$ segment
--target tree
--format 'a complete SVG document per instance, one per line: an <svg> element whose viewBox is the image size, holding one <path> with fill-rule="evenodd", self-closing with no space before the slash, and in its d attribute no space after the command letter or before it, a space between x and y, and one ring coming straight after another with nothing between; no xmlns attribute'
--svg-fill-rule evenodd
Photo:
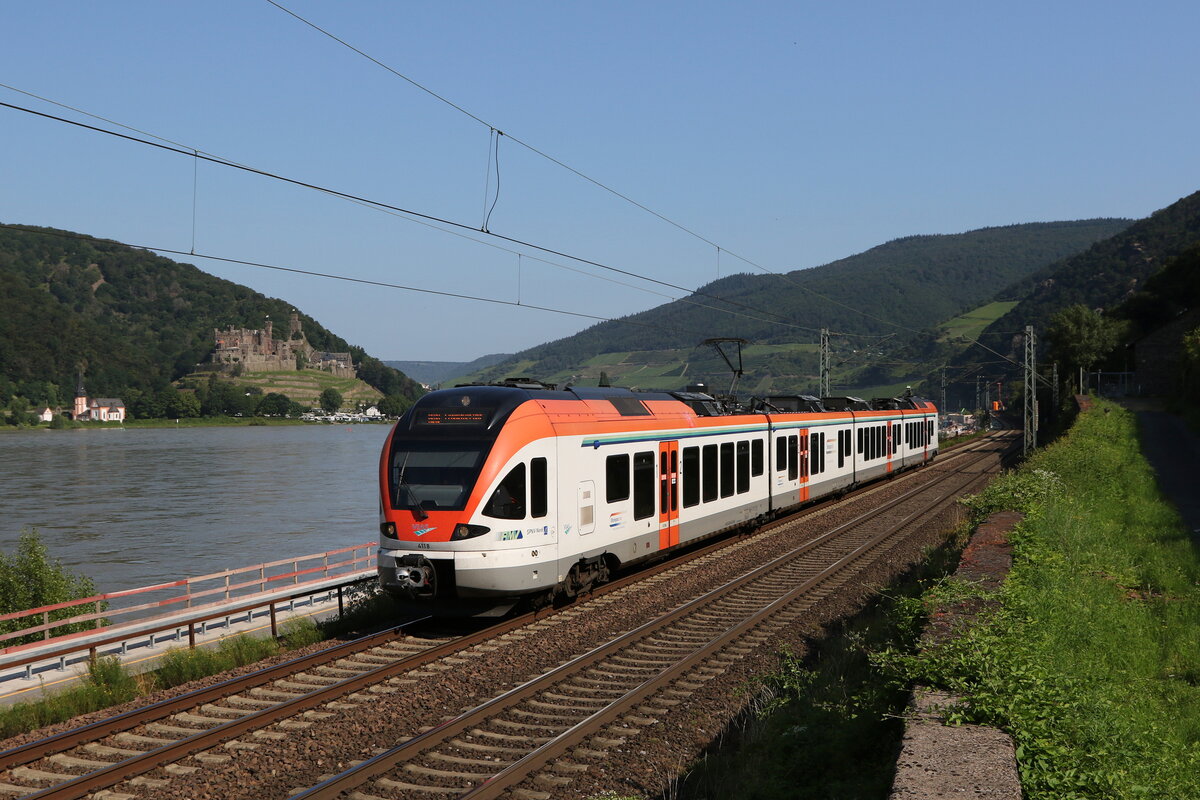
<svg viewBox="0 0 1200 800"><path fill-rule="evenodd" d="M258 406L258 413L268 416L275 416L282 417L288 414L290 405L290 400L286 395L279 393L273 392L265 395L262 399Z"/></svg>
<svg viewBox="0 0 1200 800"><path fill-rule="evenodd" d="M1051 356L1066 368L1066 373L1070 374L1080 368L1087 370L1109 353L1117 345L1120 329L1116 322L1081 304L1075 304L1054 314L1047 332Z"/></svg>
<svg viewBox="0 0 1200 800"><path fill-rule="evenodd" d="M60 559L51 557L35 529L26 529L21 534L14 554L0 553L0 613L9 613L91 596L95 593L91 580L64 568ZM66 618L98 609L94 605L57 610L49 613L52 620ZM34 622L29 617L0 623L0 631L8 632L22 629ZM95 623L84 623L53 630L56 635L95 627ZM23 638L7 644L19 644L27 640ZM30 640L38 640L41 634L31 635Z"/></svg>
<svg viewBox="0 0 1200 800"><path fill-rule="evenodd" d="M333 413L340 409L343 403L343 396L334 388L330 387L323 390L319 398L319 404L322 409L328 413Z"/></svg>
<svg viewBox="0 0 1200 800"><path fill-rule="evenodd" d="M395 417L401 416L407 409L411 405L411 401L401 395L391 394L382 398L377 405L378 410L386 416Z"/></svg>

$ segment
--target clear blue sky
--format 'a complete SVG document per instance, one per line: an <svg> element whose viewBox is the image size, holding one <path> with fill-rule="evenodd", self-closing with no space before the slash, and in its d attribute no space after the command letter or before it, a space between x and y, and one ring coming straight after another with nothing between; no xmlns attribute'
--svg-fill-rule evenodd
<svg viewBox="0 0 1200 800"><path fill-rule="evenodd" d="M720 245L774 272L816 266L903 236L1026 222L1107 216L1142 217L1199 188L1200 2L763 2L595 2L433 3L279 0L287 7L490 123ZM0 82L244 164L476 227L482 223L490 130L261 0L72 2L5 3L0 28ZM196 252L614 317L654 307L667 298L550 266L337 199L0 108L0 222L47 225L164 249ZM384 359L466 360L491 352L510 352L569 334L590 324L578 318L182 258L207 271L292 302L351 342ZM489 229L691 289L718 277L717 250L502 138L499 195ZM2 87L0 101L84 120L88 119ZM724 252L719 273L759 271Z"/></svg>

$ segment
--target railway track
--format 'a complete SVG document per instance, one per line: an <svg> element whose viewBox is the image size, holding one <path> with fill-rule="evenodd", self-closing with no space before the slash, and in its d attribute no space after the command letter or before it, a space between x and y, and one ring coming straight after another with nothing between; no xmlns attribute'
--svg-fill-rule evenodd
<svg viewBox="0 0 1200 800"><path fill-rule="evenodd" d="M403 676L531 624L562 624L546 614L524 616L465 638L416 640L399 630L388 631L63 734L0 753L0 796L41 798L83 797L98 792L115 799L162 788L171 779L183 780L206 764L228 763L232 751L268 746L292 732L312 728L342 710L394 696L415 679ZM542 686L567 665L519 688L539 696L510 692L482 706L500 712L493 704L515 704L486 729L476 716L447 738L441 725L404 745L411 750L424 736L439 740L420 759L384 754L376 758L407 763L403 785L460 793L477 784L496 785L497 778L475 773L481 762L503 765L503 775L520 764L527 775L534 760L545 764L560 756L546 755L551 741L589 721L587 728L627 713L611 702L635 691L617 678L633 681L657 687L680 667L667 666L668 656L688 653L687 659L725 659L730 656L700 655L697 647L730 647L696 633L713 631L722 619L739 619L738 629L749 621L780 582L805 585L813 579L778 560L736 583L753 585L736 591L732 581L721 588L722 596L694 602L654 629L640 629L588 654L592 677L562 678L573 683ZM825 551L837 537L829 534L788 556L816 561L847 558ZM691 564L666 564L659 569L696 569L734 541L704 547L691 555ZM644 574L615 582L594 595L620 591L635 581L655 581ZM831 590L828 577L806 589L814 599ZM936 463L940 469L973 456L964 451ZM322 786L311 797L335 796L345 790ZM737 647L751 647L765 633L737 633L751 638ZM676 699L664 693L656 702L684 701L686 687ZM706 612L700 604L719 601L722 605ZM372 758L370 770L378 771L382 762ZM356 778L338 776L330 781L353 782ZM157 768L161 778L145 777ZM414 772L430 781L412 780ZM563 778L542 776L552 783Z"/></svg>
<svg viewBox="0 0 1200 800"><path fill-rule="evenodd" d="M527 800L547 800L569 785L590 759L605 758L608 751L624 743L630 730L651 726L705 683L766 642L856 573L858 566L935 513L965 487L985 479L984 474L966 472L946 474L881 506L563 665L293 797L297 800L332 800L343 797L365 800L410 796L494 798L510 795Z"/></svg>

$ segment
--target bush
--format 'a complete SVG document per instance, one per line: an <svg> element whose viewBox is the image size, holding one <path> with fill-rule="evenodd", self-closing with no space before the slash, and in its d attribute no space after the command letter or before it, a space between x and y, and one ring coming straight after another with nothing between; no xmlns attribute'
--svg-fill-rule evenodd
<svg viewBox="0 0 1200 800"><path fill-rule="evenodd" d="M10 613L90 596L96 594L93 582L85 576L66 570L59 559L51 558L36 529L27 529L22 532L15 554L0 553L0 613ZM66 619L71 617L103 610L101 604L93 603L50 612L51 621ZM7 633L37 624L38 620L26 617L0 623L0 631ZM61 626L52 630L53 636L93 629L99 625L98 621ZM40 640L41 633L5 642L9 646Z"/></svg>

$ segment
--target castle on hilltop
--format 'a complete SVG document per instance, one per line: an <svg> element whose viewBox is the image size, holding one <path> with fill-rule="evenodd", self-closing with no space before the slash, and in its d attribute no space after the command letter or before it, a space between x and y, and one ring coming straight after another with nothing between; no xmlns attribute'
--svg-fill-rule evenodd
<svg viewBox="0 0 1200 800"><path fill-rule="evenodd" d="M215 348L207 367L223 372L232 372L240 365L242 370L249 372L295 371L302 368L311 368L326 371L338 377L356 378L356 369L348 352L338 353L318 351L310 346L303 332L297 311L293 310L290 316L287 339L274 339L273 324L268 314L263 329L214 329Z"/></svg>

